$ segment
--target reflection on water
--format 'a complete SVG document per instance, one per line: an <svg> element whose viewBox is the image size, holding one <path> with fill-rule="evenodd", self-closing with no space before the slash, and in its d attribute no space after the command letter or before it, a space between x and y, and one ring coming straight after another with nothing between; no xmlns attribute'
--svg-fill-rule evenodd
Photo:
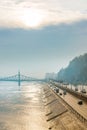
<svg viewBox="0 0 87 130"><path fill-rule="evenodd" d="M21 88L18 87L16 83L0 82L0 130L47 130L47 125L45 121L46 120L44 114L45 116L44 109L44 108L42 100L42 95L41 90L42 92L42 87L43 85L36 83L31 83L24 85L21 86Z"/></svg>

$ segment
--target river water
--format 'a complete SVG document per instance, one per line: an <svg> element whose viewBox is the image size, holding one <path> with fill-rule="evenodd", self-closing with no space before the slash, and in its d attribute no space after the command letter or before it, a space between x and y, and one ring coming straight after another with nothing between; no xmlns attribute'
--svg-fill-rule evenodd
<svg viewBox="0 0 87 130"><path fill-rule="evenodd" d="M29 83L25 83L20 86L20 87L16 84L18 83L10 82L0 82L0 130L47 130L47 125L45 117L45 111L43 103L43 101L42 97L44 84L40 83L33 82Z"/></svg>

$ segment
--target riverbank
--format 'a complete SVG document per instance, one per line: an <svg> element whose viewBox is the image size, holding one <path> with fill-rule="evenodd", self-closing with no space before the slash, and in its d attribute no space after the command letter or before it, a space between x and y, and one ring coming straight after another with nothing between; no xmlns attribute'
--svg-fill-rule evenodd
<svg viewBox="0 0 87 130"><path fill-rule="evenodd" d="M61 98L56 95L55 94L50 88L48 84L44 83L40 83L32 82L21 86L20 91L18 87L19 86L11 85L5 85L7 86L0 85L0 126L0 130L85 130L87 129L85 124L76 117L68 107L61 99Z"/></svg>
<svg viewBox="0 0 87 130"><path fill-rule="evenodd" d="M47 121L49 124L49 129L56 130L87 130L87 128L86 124L83 123L81 119L80 121L79 117L78 119L76 115L72 113L71 109L62 101L64 100L60 100L62 99L58 97L60 96L55 95L55 93L48 87L50 86L48 86L44 88L44 92L45 96L44 97L45 103L45 107L47 111L46 110Z"/></svg>

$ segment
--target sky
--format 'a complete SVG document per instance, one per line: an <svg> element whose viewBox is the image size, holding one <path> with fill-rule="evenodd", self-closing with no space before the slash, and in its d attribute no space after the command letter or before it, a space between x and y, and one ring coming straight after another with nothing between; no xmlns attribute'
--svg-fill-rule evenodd
<svg viewBox="0 0 87 130"><path fill-rule="evenodd" d="M27 75L33 77L43 78L46 74L44 73L53 72L57 73L62 67L66 67L73 58L82 54L87 53L87 0L4 0L0 0L0 76L14 75L15 74L20 70L22 74Z"/></svg>

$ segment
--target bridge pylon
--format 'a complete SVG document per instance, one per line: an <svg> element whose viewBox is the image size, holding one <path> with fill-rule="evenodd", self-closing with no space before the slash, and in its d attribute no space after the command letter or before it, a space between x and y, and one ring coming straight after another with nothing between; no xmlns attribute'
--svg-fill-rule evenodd
<svg viewBox="0 0 87 130"><path fill-rule="evenodd" d="M20 75L20 70L18 73L18 86L22 85L21 84Z"/></svg>

